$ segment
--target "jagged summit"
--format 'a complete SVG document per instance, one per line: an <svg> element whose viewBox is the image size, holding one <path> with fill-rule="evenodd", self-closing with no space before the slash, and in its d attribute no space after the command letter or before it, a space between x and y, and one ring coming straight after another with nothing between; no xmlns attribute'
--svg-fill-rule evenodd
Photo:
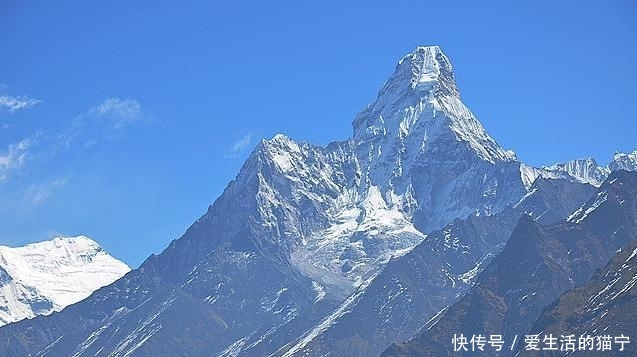
<svg viewBox="0 0 637 357"><path fill-rule="evenodd" d="M353 138L357 145L383 155L387 154L389 158L399 158L402 162L418 157L437 156L443 146L448 150L454 147L467 152L491 163L516 160L515 154L500 147L488 134L480 122L462 102L455 81L452 64L438 46L420 46L400 60L393 74L380 90L376 99L356 117L353 123Z"/></svg>
<svg viewBox="0 0 637 357"><path fill-rule="evenodd" d="M452 64L447 57L442 51L439 46L418 46L413 52L403 57L399 62L396 69L395 74L405 75L410 76L410 87L414 90L427 90L432 85L445 94L450 95L459 96L455 81Z"/></svg>
<svg viewBox="0 0 637 357"><path fill-rule="evenodd" d="M613 157L612 161L609 165L611 170L618 170L637 171L637 149L631 153L625 154L627 153L615 153Z"/></svg>
<svg viewBox="0 0 637 357"><path fill-rule="evenodd" d="M399 60L393 73L379 91L376 99L357 115L352 124L353 128L351 144L359 149L364 156L386 157L384 161L399 157L403 167L412 160L430 156L438 156L439 147L462 146L481 159L491 163L500 162L517 161L516 155L510 150L504 150L486 131L480 122L460 99L451 62L438 46L418 46L415 50L404 56ZM263 140L257 148L296 146L293 140L282 134L278 134L268 140ZM394 170L401 171L399 166Z"/></svg>
<svg viewBox="0 0 637 357"><path fill-rule="evenodd" d="M563 172L581 182L591 184L598 187L603 182L610 172L608 168L600 166L593 158L582 159L572 160L565 163L557 163L551 166L542 168L554 173Z"/></svg>
<svg viewBox="0 0 637 357"><path fill-rule="evenodd" d="M399 60L391 77L387 80L378 93L378 97L393 97L398 100L402 99L407 95L414 95L418 97L425 97L432 93L459 97L459 92L456 85L454 76L453 67L450 61L442 51L439 46L418 46L415 50L404 56Z"/></svg>
<svg viewBox="0 0 637 357"><path fill-rule="evenodd" d="M523 164L521 166L521 172L525 186L528 189L536 178L540 176L545 178L560 179L568 179L577 181L599 187L611 172L620 170L631 171L637 171L637 150L631 153L615 153L610 163L606 166L599 165L595 159L591 158L577 159L538 168L531 167Z"/></svg>

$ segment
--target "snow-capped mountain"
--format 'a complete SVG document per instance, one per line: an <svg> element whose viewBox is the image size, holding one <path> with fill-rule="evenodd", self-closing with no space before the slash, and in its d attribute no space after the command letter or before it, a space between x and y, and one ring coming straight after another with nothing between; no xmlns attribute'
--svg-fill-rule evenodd
<svg viewBox="0 0 637 357"><path fill-rule="evenodd" d="M441 308L455 302L502 247L519 214L528 213L538 220L558 220L580 205L592 188L572 176L595 177L577 167L551 170L522 166L513 153L500 147L461 100L450 61L437 46L419 47L402 58L374 101L354 118L352 138L323 147L295 141L281 134L260 142L223 193L191 227L160 254L149 257L139 268L58 314L12 324L0 329L0 353L16 356L39 354L86 356L212 356L323 355L325 351L344 354L350 341L360 344L376 342L369 352L381 352L390 342L414 332ZM360 335L348 330L347 340L338 334L338 325L361 329ZM392 316L413 316L408 328L400 325ZM365 316L371 311L380 314L369 321L350 317ZM535 183L539 176L562 181ZM434 288L445 289L438 294L428 294ZM416 311L419 303L426 304L427 309ZM567 200L556 205L552 198ZM568 170L567 174L543 174ZM418 263L411 273L403 271Z"/></svg>
<svg viewBox="0 0 637 357"><path fill-rule="evenodd" d="M486 132L479 121L461 101L450 61L437 46L418 48L400 60L392 76L381 89L376 100L356 117L353 124L357 160L366 183L380 187L381 191L404 197L401 203L405 211L412 212L420 230L426 232L441 228L455 218L465 217L476 212L487 214L501 210L515 196L519 196L524 191L519 178L509 177L519 167L514 154L501 148Z"/></svg>
<svg viewBox="0 0 637 357"><path fill-rule="evenodd" d="M534 181L539 177L551 179L569 179L599 187L612 171L620 170L633 171L637 171L637 151L628 154L624 153L615 153L610 163L606 166L601 166L592 158L572 160L565 163L557 163L553 165L539 168L532 167L522 164L521 171L525 187L529 188Z"/></svg>
<svg viewBox="0 0 637 357"><path fill-rule="evenodd" d="M581 182L590 184L596 186L600 186L603 181L611 171L608 167L600 167L595 160L591 158L586 159L574 160L563 163L558 163L548 167L543 167L544 172L555 173L562 173L572 177Z"/></svg>
<svg viewBox="0 0 637 357"><path fill-rule="evenodd" d="M84 299L101 287L109 284L126 274L130 269L127 265L106 253L97 243L85 236L76 237L58 237L50 240L15 248L0 246L0 326L5 324L40 315L48 315Z"/></svg>
<svg viewBox="0 0 637 357"><path fill-rule="evenodd" d="M322 147L297 142L282 135L260 142L237 176L205 214L161 254L148 259L141 267L112 285L102 289L88 299L47 320L46 331L63 331L64 336L49 332L46 338L12 346L11 353L20 355L45 349L60 354L154 355L187 350L189 355L262 355L272 353L317 324L323 316L343 303L349 295L364 288L392 258L402 256L426 239L426 233L446 226L451 221L471 215L491 215L515 204L526 192L515 155L499 147L460 99L450 62L437 46L420 47L400 60L393 75L380 90L376 99L354 119L352 139ZM194 334L186 324L176 321L190 315L189 324L209 327ZM83 324L60 325L62 320L89 321ZM44 320L33 321L36 330L44 328ZM18 325L5 332L21 330ZM165 338L185 335L189 338Z"/></svg>
<svg viewBox="0 0 637 357"><path fill-rule="evenodd" d="M625 154L627 153L615 153L612 161L609 165L609 168L614 171L616 170L637 171L637 149L631 153Z"/></svg>

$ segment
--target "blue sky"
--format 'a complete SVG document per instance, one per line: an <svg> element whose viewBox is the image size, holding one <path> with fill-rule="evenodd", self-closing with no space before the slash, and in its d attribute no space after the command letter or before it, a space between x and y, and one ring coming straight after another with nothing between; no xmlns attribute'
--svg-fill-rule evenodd
<svg viewBox="0 0 637 357"><path fill-rule="evenodd" d="M439 44L453 63L463 99L502 147L513 149L521 160L534 166L590 156L605 164L615 151L636 150L637 6L634 1L435 1L232 1L188 1L176 3L149 1L78 2L74 1L8 1L0 5L0 245L18 245L62 235L89 234L109 251L134 267L176 238L205 211L236 173L257 141L281 132L295 139L321 144L350 137L353 116L375 97L376 92L392 72L398 59L419 45Z"/></svg>

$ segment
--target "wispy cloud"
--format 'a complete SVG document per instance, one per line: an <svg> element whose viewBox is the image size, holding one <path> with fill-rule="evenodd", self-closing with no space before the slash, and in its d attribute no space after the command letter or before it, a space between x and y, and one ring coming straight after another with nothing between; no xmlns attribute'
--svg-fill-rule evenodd
<svg viewBox="0 0 637 357"><path fill-rule="evenodd" d="M0 147L0 182L6 181L12 173L23 168L26 162L38 158L51 158L58 155L74 146L84 148L94 145L106 139L111 139L123 135L126 128L135 122L145 119L146 117L139 102L133 99L108 98L97 105L76 116L67 127L55 133L38 132L18 142L10 144L4 148ZM35 191L34 187L30 195L36 198L42 196L43 190ZM1 129L11 128L11 124L0 124ZM0 83L0 91L4 87Z"/></svg>
<svg viewBox="0 0 637 357"><path fill-rule="evenodd" d="M39 206L58 190L64 186L67 182L67 178L58 178L52 181L42 182L30 185L26 190L22 199L22 207L28 209L33 209Z"/></svg>
<svg viewBox="0 0 637 357"><path fill-rule="evenodd" d="M252 143L253 136L250 132L235 141L231 146L227 155L225 156L228 158L236 158L240 154L244 152L248 148L249 148Z"/></svg>
<svg viewBox="0 0 637 357"><path fill-rule="evenodd" d="M7 111L11 113L24 109L31 107L41 102L41 100L27 97L23 96L18 96L0 95L0 108Z"/></svg>
<svg viewBox="0 0 637 357"><path fill-rule="evenodd" d="M55 133L48 133L39 131L28 137L18 142L10 144L4 148L0 147L0 182L5 181L10 177L12 173L23 168L26 162L32 159L43 158L56 156L67 150L72 146L83 148L94 145L106 139L112 139L123 135L127 127L138 121L143 121L146 117L139 102L133 99L108 98L97 105L76 116L67 127ZM0 129L9 129L13 124L0 124ZM0 90L4 89L0 82ZM32 194L33 197L43 196ZM0 108L4 105L0 101Z"/></svg>
<svg viewBox="0 0 637 357"><path fill-rule="evenodd" d="M17 212L28 212L40 206L67 184L67 178L41 178L47 174L40 171L39 179L29 182L17 182L17 186L12 184L13 178L18 171L26 170L28 166L47 161L64 159L69 149L82 149L95 144L122 136L127 132L127 128L137 122L142 122L148 118L143 111L141 104L136 100L130 99L109 98L86 110L70 120L68 125L54 132L38 131L22 140L10 144L2 143L0 147L0 193L4 192L0 197L0 213L3 208L13 210ZM14 111L36 103L28 100L23 104L18 104L6 100L7 96L1 96L3 102L0 102L0 110ZM0 124L0 130L8 129L12 124ZM0 84L0 91L4 87Z"/></svg>
<svg viewBox="0 0 637 357"><path fill-rule="evenodd" d="M88 147L96 144L105 139L110 139L121 136L127 127L136 122L141 121L147 118L142 109L141 105L137 100L131 99L109 98L95 106L75 117L70 127L57 136L67 148L72 144L79 142L84 147Z"/></svg>
<svg viewBox="0 0 637 357"><path fill-rule="evenodd" d="M10 144L4 152L0 153L0 181L6 180L12 172L22 168L26 161L29 155L29 150L31 146L31 139L28 138L16 143Z"/></svg>
<svg viewBox="0 0 637 357"><path fill-rule="evenodd" d="M90 109L84 116L87 120L104 120L111 128L118 129L122 128L131 123L139 120L144 117L140 104L137 100L131 99L108 98L95 107Z"/></svg>

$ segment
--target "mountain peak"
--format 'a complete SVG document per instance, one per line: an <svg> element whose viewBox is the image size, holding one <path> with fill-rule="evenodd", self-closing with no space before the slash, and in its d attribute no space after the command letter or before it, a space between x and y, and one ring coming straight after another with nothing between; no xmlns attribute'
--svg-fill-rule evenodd
<svg viewBox="0 0 637 357"><path fill-rule="evenodd" d="M52 239L52 243L56 246L73 246L84 249L89 250L94 250L98 251L102 249L101 248L98 243L86 236L82 235L78 236L70 237L65 237L59 236ZM34 243L37 244L46 244L46 242Z"/></svg>
<svg viewBox="0 0 637 357"><path fill-rule="evenodd" d="M401 58L395 68L394 72L381 88L378 94L378 98L384 98L384 101L389 105L403 101L407 97L422 99L432 96L450 96L455 98L459 98L459 92L456 85L453 67L449 59L442 51L439 46L418 46L416 49Z"/></svg>
<svg viewBox="0 0 637 357"><path fill-rule="evenodd" d="M454 77L452 64L447 57L442 51L439 46L419 46L412 52L403 57L399 62L395 73L401 76L401 80L405 80L405 75L409 76L409 83L412 90L421 91L421 90L428 91L434 88L439 90L445 94L450 95L459 96Z"/></svg>
<svg viewBox="0 0 637 357"><path fill-rule="evenodd" d="M564 163L559 163L546 167L541 168L544 170L543 176L551 178L561 177L558 174L563 173L571 177L580 182L590 184L598 188L608 175L610 171L605 167L599 166L595 159L588 157L590 158L572 160Z"/></svg>
<svg viewBox="0 0 637 357"><path fill-rule="evenodd" d="M99 288L111 283L131 270L127 265L109 255L93 240L85 236L57 237L51 240L28 244L22 247L12 247L0 246L0 275L5 276L0 291L0 325L39 315L47 315L85 298Z"/></svg>
<svg viewBox="0 0 637 357"><path fill-rule="evenodd" d="M613 157L612 161L609 166L611 170L615 171L616 170L622 170L633 171L637 170L637 149L631 153L615 153Z"/></svg>
<svg viewBox="0 0 637 357"><path fill-rule="evenodd" d="M438 46L419 46L412 52L401 58L393 74L380 90L376 99L356 117L353 123L354 141L358 144L365 144L377 151L385 152L394 157L397 152L407 153L402 149L408 147L420 151L415 155L426 156L430 153L448 151L451 145L469 146L480 158L493 163L499 161L513 161L517 159L514 154L501 148L488 134L474 115L461 101L456 84L451 62ZM444 146L446 150L438 150Z"/></svg>

